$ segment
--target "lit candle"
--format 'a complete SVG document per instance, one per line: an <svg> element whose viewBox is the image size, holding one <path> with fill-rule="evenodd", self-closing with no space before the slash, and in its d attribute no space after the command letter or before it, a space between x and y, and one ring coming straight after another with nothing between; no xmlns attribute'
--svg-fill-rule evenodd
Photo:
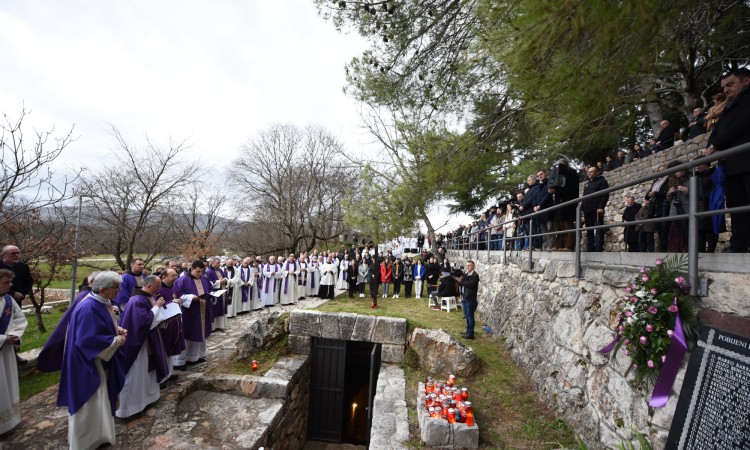
<svg viewBox="0 0 750 450"><path fill-rule="evenodd" d="M469 397L469 393L467 388L465 387L464 386L461 390L461 396L463 401L467 401Z"/></svg>
<svg viewBox="0 0 750 450"><path fill-rule="evenodd" d="M258 367L257 361L255 360L254 359L251 363L251 368L253 371L257 371Z"/></svg>
<svg viewBox="0 0 750 450"><path fill-rule="evenodd" d="M449 408L448 411L448 416L447 416L449 423L454 423L456 422L455 409L453 408Z"/></svg>

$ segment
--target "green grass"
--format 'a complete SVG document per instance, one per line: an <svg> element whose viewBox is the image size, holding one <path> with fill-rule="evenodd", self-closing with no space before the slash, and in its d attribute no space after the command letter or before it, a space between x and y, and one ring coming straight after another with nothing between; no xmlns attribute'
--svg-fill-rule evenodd
<svg viewBox="0 0 750 450"><path fill-rule="evenodd" d="M370 298L358 298L350 299L345 294L319 307L321 311L354 313L405 318L410 332L415 328L442 329L473 348L481 363L480 371L469 379L458 378L457 385L469 387L471 399L475 405L476 420L480 427L480 448L517 449L550 449L563 447L576 448L577 444L575 435L562 419L558 418L542 403L538 400L532 384L521 368L517 367L512 361L502 342L481 329L481 320L476 330L476 340L464 340L458 337L466 325L461 311L438 311L427 308L427 298L378 299L378 308L370 309ZM411 434L410 447L419 449L418 426L416 422L416 390L419 381L423 381L428 375L445 379L448 374L433 374L416 365L416 356L408 350L404 367L407 385L407 403L410 409L409 417Z"/></svg>
<svg viewBox="0 0 750 450"><path fill-rule="evenodd" d="M60 371L45 373L34 370L31 373L25 374L20 378L19 388L20 394L20 399L22 402L31 397L43 391L49 387L59 382Z"/></svg>
<svg viewBox="0 0 750 450"><path fill-rule="evenodd" d="M27 316L28 325L22 337L21 352L42 347L52 332L67 308L67 305L53 307L52 314L42 314L42 319L46 329L46 333L41 333L38 328L36 315Z"/></svg>

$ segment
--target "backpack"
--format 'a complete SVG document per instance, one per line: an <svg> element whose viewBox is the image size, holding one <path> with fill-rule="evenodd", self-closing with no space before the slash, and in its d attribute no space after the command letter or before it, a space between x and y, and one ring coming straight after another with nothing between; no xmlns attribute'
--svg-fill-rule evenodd
<svg viewBox="0 0 750 450"><path fill-rule="evenodd" d="M560 164L555 164L550 171L548 175L547 186L549 188L557 187L564 188L566 184L566 179L565 175L561 173L560 168Z"/></svg>

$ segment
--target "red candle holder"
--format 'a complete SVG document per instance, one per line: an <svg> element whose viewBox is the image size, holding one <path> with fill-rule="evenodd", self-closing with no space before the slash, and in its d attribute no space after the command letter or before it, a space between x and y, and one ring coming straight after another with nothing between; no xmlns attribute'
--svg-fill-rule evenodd
<svg viewBox="0 0 750 450"><path fill-rule="evenodd" d="M256 360L253 360L251 363L251 367L252 371L257 371L258 367L258 364Z"/></svg>
<svg viewBox="0 0 750 450"><path fill-rule="evenodd" d="M456 421L455 409L453 408L449 408L448 411L447 416L449 423L455 423Z"/></svg>
<svg viewBox="0 0 750 450"><path fill-rule="evenodd" d="M469 393L467 388L465 387L464 386L461 390L461 397L463 401L467 401L469 397Z"/></svg>

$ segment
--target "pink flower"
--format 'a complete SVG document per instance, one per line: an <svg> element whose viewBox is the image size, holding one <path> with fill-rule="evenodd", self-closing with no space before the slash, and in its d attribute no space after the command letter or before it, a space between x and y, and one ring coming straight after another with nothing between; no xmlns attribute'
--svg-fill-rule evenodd
<svg viewBox="0 0 750 450"><path fill-rule="evenodd" d="M643 274L641 278L644 283L649 281L650 278L649 277L647 274Z"/></svg>
<svg viewBox="0 0 750 450"><path fill-rule="evenodd" d="M672 338L674 333L673 330L669 329L671 330L667 330L668 337L671 339Z"/></svg>
<svg viewBox="0 0 750 450"><path fill-rule="evenodd" d="M647 310L648 312L652 314L656 314L658 312L658 308L657 310L656 306L650 306Z"/></svg>
<svg viewBox="0 0 750 450"><path fill-rule="evenodd" d="M645 336L641 336L639 339L640 344L645 345L649 344L647 343L649 342L647 337Z"/></svg>
<svg viewBox="0 0 750 450"><path fill-rule="evenodd" d="M638 369L639 366L637 364L633 364L633 368L636 369Z"/></svg>
<svg viewBox="0 0 750 450"><path fill-rule="evenodd" d="M624 330L624 328L621 324L620 327L619 325L617 329L618 331L618 332L622 333Z"/></svg>
<svg viewBox="0 0 750 450"><path fill-rule="evenodd" d="M652 295L657 295L658 293L658 292L656 288L652 288L650 291Z"/></svg>
<svg viewBox="0 0 750 450"><path fill-rule="evenodd" d="M630 340L629 339L625 339L624 341L624 345L628 345L630 342Z"/></svg>
<svg viewBox="0 0 750 450"><path fill-rule="evenodd" d="M679 310L679 308L674 304L673 304L669 306L668 310L673 313L677 313Z"/></svg>
<svg viewBox="0 0 750 450"><path fill-rule="evenodd" d="M662 361L663 364L666 360L666 355L662 355L661 359Z"/></svg>
<svg viewBox="0 0 750 450"><path fill-rule="evenodd" d="M651 360L647 360L647 366L650 368L654 368L654 362Z"/></svg>
<svg viewBox="0 0 750 450"><path fill-rule="evenodd" d="M640 269L640 273L645 273L647 270L645 266L642 266Z"/></svg>
<svg viewBox="0 0 750 450"><path fill-rule="evenodd" d="M654 328L651 324L647 324L645 328L648 333L653 332Z"/></svg>
<svg viewBox="0 0 750 450"><path fill-rule="evenodd" d="M631 317L633 316L633 312L628 310L628 311L625 312L625 314L627 317Z"/></svg>
<svg viewBox="0 0 750 450"><path fill-rule="evenodd" d="M685 278L680 276L675 279L675 282L678 284L685 284L686 281Z"/></svg>
<svg viewBox="0 0 750 450"><path fill-rule="evenodd" d="M627 294L631 293L631 289L630 287L626 287L625 289L626 293L629 293Z"/></svg>
<svg viewBox="0 0 750 450"><path fill-rule="evenodd" d="M638 302L638 298L634 296L633 296L629 299L632 303L636 303Z"/></svg>
<svg viewBox="0 0 750 450"><path fill-rule="evenodd" d="M624 349L623 352L624 355L627 356L629 355L629 353L627 349Z"/></svg>
<svg viewBox="0 0 750 450"><path fill-rule="evenodd" d="M658 257L655 261L655 263L658 267L659 266L663 265L663 259L659 258Z"/></svg>

